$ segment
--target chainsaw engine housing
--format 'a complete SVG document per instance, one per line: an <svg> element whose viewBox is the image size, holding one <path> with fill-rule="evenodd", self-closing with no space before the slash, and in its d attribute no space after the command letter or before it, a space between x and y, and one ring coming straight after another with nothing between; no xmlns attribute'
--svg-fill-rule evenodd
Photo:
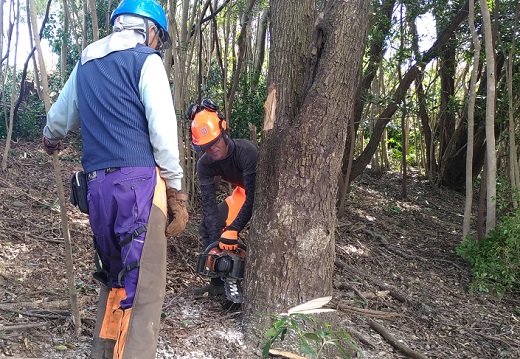
<svg viewBox="0 0 520 359"><path fill-rule="evenodd" d="M246 252L242 247L234 251L221 250L218 246L218 241L208 246L208 247L203 254L200 254L197 259L197 265L196 270L198 274L212 278L220 277L224 279L227 278L237 279L239 280L244 278Z"/></svg>

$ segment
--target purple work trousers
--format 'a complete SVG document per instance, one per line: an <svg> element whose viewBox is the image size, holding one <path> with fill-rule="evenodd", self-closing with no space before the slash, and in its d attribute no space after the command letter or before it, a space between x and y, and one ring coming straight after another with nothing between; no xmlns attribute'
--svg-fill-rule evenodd
<svg viewBox="0 0 520 359"><path fill-rule="evenodd" d="M107 174L105 170L98 170L95 175L90 175L88 182L88 197L90 224L94 237L96 248L104 270L109 273L113 287L124 287L127 298L121 301L121 308L126 309L131 307L135 296L139 272L139 268L135 267L126 273L119 284L118 277L124 268L134 263L139 263L143 249L146 231L143 231L123 246L118 245L135 231L147 224L149 219L157 176L155 167L123 167Z"/></svg>

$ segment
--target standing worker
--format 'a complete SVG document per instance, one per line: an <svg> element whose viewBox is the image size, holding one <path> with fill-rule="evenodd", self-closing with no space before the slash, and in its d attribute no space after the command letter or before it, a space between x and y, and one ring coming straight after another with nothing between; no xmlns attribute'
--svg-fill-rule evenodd
<svg viewBox="0 0 520 359"><path fill-rule="evenodd" d="M214 243L218 242L218 248L222 251L236 251L238 247L238 234L247 224L251 218L253 206L256 176L256 167L258 155L258 147L250 141L241 139L231 139L227 133L227 124L220 113L216 104L211 99L204 99L200 105L192 104L188 109L188 116L191 122L192 145L195 150L204 152L197 163L197 174L200 181L203 214L199 229L205 250ZM194 295L220 295L227 294L228 298L236 302L241 302L241 292L238 298L230 298L230 294L226 292L225 283L220 277L212 277L209 285L194 290ZM217 176L235 186L234 192L217 206L215 180Z"/></svg>
<svg viewBox="0 0 520 359"><path fill-rule="evenodd" d="M93 276L102 282L92 349L92 358L127 358L150 359L155 358L162 307L166 283L166 235L173 236L183 231L189 216L185 207L186 195L181 192L182 169L180 165L176 118L168 79L158 51L170 45L165 12L157 0L123 0L113 12L110 20L114 32L84 49L80 59L47 116L47 123L43 131L43 143L47 153L62 149L61 140L71 131L81 128L82 144L82 163L86 176L88 192L87 196L90 224L94 237L97 271ZM168 214L172 221L167 226Z"/></svg>

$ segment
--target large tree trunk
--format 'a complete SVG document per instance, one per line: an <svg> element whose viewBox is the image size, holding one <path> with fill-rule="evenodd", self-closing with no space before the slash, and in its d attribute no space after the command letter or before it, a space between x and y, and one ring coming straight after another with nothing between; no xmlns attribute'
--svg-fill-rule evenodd
<svg viewBox="0 0 520 359"><path fill-rule="evenodd" d="M438 131L439 129L439 143L440 151L439 158L442 160L449 142L452 137L455 130L455 114L453 110L454 107L452 103L454 97L455 67L456 39L452 38L442 47L440 54L440 69L439 67L441 83L440 96L439 121ZM441 177L443 169L441 165Z"/></svg>
<svg viewBox="0 0 520 359"><path fill-rule="evenodd" d="M268 81L269 89L262 136L262 148L258 166L255 205L250 235L245 289L246 299L244 307L246 321L260 320L257 314L278 313L310 299L331 294L334 256L335 211L336 193L347 132L347 125L352 115L357 80L360 75L363 51L367 36L370 1L331 1L316 20L314 1L271 0L271 49Z"/></svg>

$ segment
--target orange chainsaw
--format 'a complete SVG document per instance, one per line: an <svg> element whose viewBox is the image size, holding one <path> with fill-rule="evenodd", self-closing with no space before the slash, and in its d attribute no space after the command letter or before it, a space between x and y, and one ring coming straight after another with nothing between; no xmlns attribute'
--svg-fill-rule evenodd
<svg viewBox="0 0 520 359"><path fill-rule="evenodd" d="M199 275L215 278L219 277L223 280L227 299L235 303L243 303L243 292L240 282L244 277L246 252L246 248L243 244L239 244L239 249L231 251L219 249L219 242L217 241L209 245L202 254L198 255L197 260L197 265L196 270Z"/></svg>

